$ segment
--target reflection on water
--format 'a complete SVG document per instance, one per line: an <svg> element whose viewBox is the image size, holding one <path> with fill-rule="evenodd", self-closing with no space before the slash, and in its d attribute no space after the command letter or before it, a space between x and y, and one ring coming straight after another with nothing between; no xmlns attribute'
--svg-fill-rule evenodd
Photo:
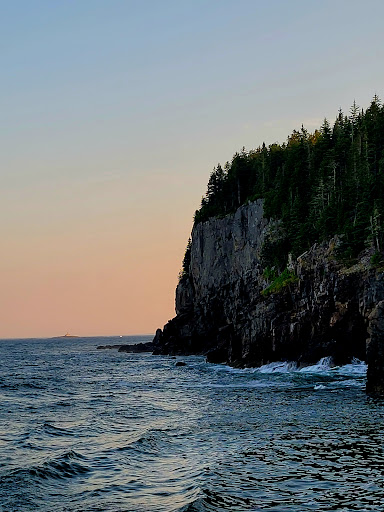
<svg viewBox="0 0 384 512"><path fill-rule="evenodd" d="M343 367L333 367L326 358L311 367L299 368L294 363L275 363L256 369L241 370L205 363L202 357L185 358L186 367L175 367L176 359L145 354L130 354L96 350L96 345L120 343L121 339L86 338L73 340L32 340L0 341L0 356L3 362L0 369L0 510L22 512L31 510L64 512L119 511L243 511L247 510L290 511L384 511L383 404L364 394L365 365L357 360Z"/></svg>

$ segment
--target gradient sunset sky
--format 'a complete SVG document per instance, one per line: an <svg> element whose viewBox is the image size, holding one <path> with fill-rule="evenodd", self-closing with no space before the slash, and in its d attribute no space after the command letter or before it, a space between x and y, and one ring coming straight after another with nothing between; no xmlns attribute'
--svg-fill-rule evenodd
<svg viewBox="0 0 384 512"><path fill-rule="evenodd" d="M100 335L152 333L174 315L174 291L194 213L206 189L209 174L218 162L225 163L240 148L252 149L263 143L284 142L288 134L304 125L310 131L319 126L325 116L333 121L340 107L347 113L354 100L365 109L375 93L384 99L384 2L368 0L298 1L216 0L139 0L6 0L1 2L1 159L0 216L1 252L0 337L43 337L63 334Z"/></svg>

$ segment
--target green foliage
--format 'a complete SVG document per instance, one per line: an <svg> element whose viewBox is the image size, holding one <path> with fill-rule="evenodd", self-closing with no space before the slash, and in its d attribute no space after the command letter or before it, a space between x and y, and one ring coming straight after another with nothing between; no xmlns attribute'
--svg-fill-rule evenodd
<svg viewBox="0 0 384 512"><path fill-rule="evenodd" d="M298 278L293 271L291 271L286 268L281 274L274 278L271 284L260 293L266 297L274 293L278 293L291 284L298 282Z"/></svg>
<svg viewBox="0 0 384 512"><path fill-rule="evenodd" d="M346 266L350 266L354 265L357 261L352 247L346 243L343 243L334 253L336 260Z"/></svg>
<svg viewBox="0 0 384 512"><path fill-rule="evenodd" d="M283 226L278 224L272 227L266 235L261 248L261 261L264 268L273 268L280 270L286 266L287 260L287 255L289 247L290 246L286 231Z"/></svg>
<svg viewBox="0 0 384 512"><path fill-rule="evenodd" d="M375 252L372 256L370 261L371 261L372 266L376 267L381 266L384 262L384 254L380 252Z"/></svg>
<svg viewBox="0 0 384 512"><path fill-rule="evenodd" d="M319 129L310 134L304 127L292 133L284 144L264 145L247 153L244 149L222 168L220 164L211 172L206 195L202 198L201 207L195 214L195 223L203 222L212 217L221 217L233 212L242 204L264 197L264 211L266 216L279 222L279 234L266 239L262 251L263 265L283 269L289 252L297 256L306 250L315 242L321 241L337 234L344 235L343 247L340 251L341 258L351 260L370 243L379 252L384 250L384 157L384 107L375 95L371 105L364 112L354 103L348 116L339 111L333 126L326 119Z"/></svg>
<svg viewBox="0 0 384 512"><path fill-rule="evenodd" d="M277 269L276 271L275 267L267 267L264 269L263 276L264 278L269 281L276 279L278 276Z"/></svg>
<svg viewBox="0 0 384 512"><path fill-rule="evenodd" d="M189 238L187 244L182 264L182 268L179 273L179 281L189 276L189 271L191 260L191 238Z"/></svg>

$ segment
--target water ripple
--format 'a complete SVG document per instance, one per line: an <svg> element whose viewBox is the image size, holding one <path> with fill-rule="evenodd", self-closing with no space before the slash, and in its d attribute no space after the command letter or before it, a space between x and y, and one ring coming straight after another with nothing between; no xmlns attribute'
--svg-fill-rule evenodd
<svg viewBox="0 0 384 512"><path fill-rule="evenodd" d="M328 358L303 369L291 362L271 363L260 368L238 369L205 363L202 357L183 358L187 364L180 372L172 358L96 350L97 345L120 343L119 339L78 339L74 340L16 340L0 342L0 355L3 361L0 371L0 419L2 423L0 438L0 509L9 512L97 512L177 512L266 511L284 512L323 511L384 511L384 402L364 395L366 365L358 359L343 367L335 367Z"/></svg>

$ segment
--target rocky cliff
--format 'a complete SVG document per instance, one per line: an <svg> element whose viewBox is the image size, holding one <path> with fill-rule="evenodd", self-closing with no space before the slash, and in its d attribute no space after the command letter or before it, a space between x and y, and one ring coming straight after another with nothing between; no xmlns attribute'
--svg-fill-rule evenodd
<svg viewBox="0 0 384 512"><path fill-rule="evenodd" d="M188 275L182 278L176 290L176 317L166 324L163 331L158 330L155 339L156 353L169 354L207 353L208 360L238 366L255 366L278 360L295 360L303 364L318 361L321 357L332 356L336 364L346 363L354 356L368 361L368 391L384 393L384 271L372 267L368 249L353 266L341 265L334 256L339 242L337 238L314 246L298 258L289 262L286 279L278 281L268 280L261 261L262 244L272 225L263 217L263 201L259 200L239 208L235 213L222 218L213 218L195 226L192 233L191 260Z"/></svg>

